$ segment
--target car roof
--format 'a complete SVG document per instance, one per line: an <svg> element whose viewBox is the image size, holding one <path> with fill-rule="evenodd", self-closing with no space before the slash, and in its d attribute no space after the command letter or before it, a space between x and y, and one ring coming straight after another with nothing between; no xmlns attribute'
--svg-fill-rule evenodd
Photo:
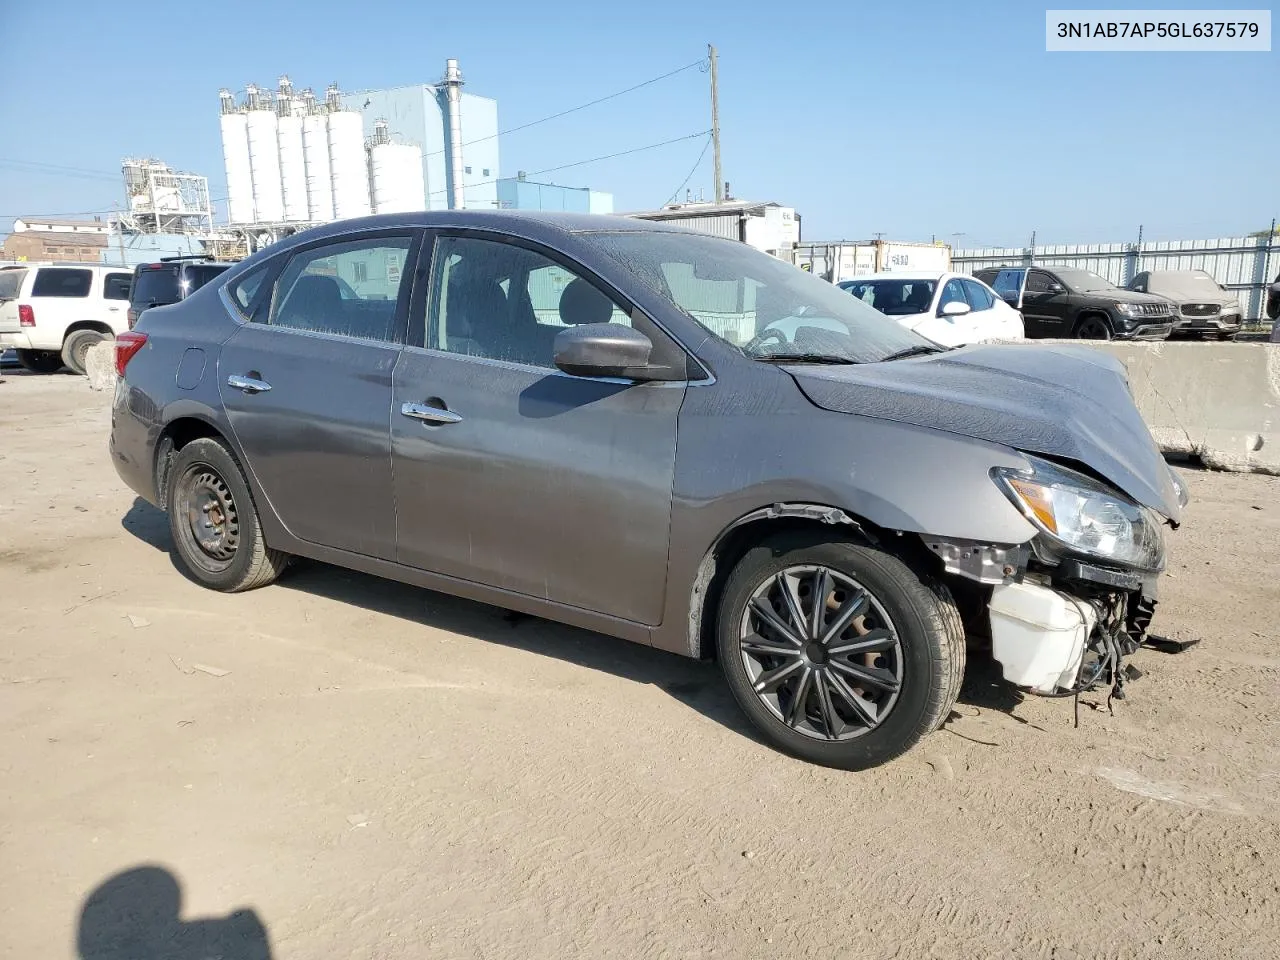
<svg viewBox="0 0 1280 960"><path fill-rule="evenodd" d="M441 210L377 215L338 221L297 234L289 239L321 239L359 230L402 227L436 227L490 229L522 233L530 236L595 232L628 232L675 233L707 236L703 232L666 223L620 216L542 211L516 211Z"/></svg>
<svg viewBox="0 0 1280 960"><path fill-rule="evenodd" d="M904 280L939 280L945 277L956 276L965 276L948 271L926 270L917 271L905 270L903 271L883 271L862 277L855 278L855 282L859 280L889 279Z"/></svg>

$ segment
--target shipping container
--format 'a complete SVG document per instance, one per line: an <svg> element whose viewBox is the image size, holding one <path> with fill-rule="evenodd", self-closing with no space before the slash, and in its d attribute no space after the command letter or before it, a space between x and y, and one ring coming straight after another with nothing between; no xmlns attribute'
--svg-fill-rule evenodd
<svg viewBox="0 0 1280 960"><path fill-rule="evenodd" d="M876 240L862 241L804 242L796 245L794 262L801 268L834 283L882 272L925 271L948 271L951 264L951 249L947 244Z"/></svg>

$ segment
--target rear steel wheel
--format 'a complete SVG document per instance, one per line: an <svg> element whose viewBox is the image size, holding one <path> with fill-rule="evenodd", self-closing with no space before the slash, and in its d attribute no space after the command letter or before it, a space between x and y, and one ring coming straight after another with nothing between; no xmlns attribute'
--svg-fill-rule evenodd
<svg viewBox="0 0 1280 960"><path fill-rule="evenodd" d="M209 588L230 592L254 588L272 582L287 566L289 555L267 546L244 472L228 448L216 438L199 438L185 445L175 456L168 473L166 502L176 558L191 578Z"/></svg>
<svg viewBox="0 0 1280 960"><path fill-rule="evenodd" d="M896 704L903 679L903 656L897 629L879 601L852 577L824 565L792 566L764 579L753 592L739 624L740 654L756 695L772 714L800 734L819 740L844 740L859 736L879 726Z"/></svg>
<svg viewBox="0 0 1280 960"><path fill-rule="evenodd" d="M212 468L204 464L193 464L177 481L178 498L174 506L186 523L182 528L183 538L193 559L212 574L226 570L234 559L239 545L239 517L235 500L223 478Z"/></svg>

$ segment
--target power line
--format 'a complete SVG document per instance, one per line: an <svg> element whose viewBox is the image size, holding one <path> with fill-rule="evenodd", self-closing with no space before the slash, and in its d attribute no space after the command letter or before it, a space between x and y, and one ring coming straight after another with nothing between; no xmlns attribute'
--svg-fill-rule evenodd
<svg viewBox="0 0 1280 960"><path fill-rule="evenodd" d="M694 68L700 67L707 62L705 57L693 62L625 89L567 109L551 115L500 131L495 134L468 141L460 145L464 147L483 142L554 120L630 93ZM438 156L448 152L448 147L423 155L427 157Z"/></svg>
<svg viewBox="0 0 1280 960"><path fill-rule="evenodd" d="M675 201L679 193L689 182L700 166L712 142L712 138L708 137L693 167L682 183L676 188L671 197L666 203L669 204Z"/></svg>
<svg viewBox="0 0 1280 960"><path fill-rule="evenodd" d="M112 180L119 180L121 176L120 172L108 173L103 171L31 161L26 161L8 158L0 158L0 167L6 167L17 172L44 174L82 178Z"/></svg>
<svg viewBox="0 0 1280 960"><path fill-rule="evenodd" d="M706 136L710 133L709 129L695 133L655 143L610 154L533 171L529 175L534 176L563 170L646 151L688 140ZM499 182L500 177L488 180L465 184L466 188L471 188L493 184ZM449 192L449 188L444 188L439 190L431 191L427 196L433 196Z"/></svg>

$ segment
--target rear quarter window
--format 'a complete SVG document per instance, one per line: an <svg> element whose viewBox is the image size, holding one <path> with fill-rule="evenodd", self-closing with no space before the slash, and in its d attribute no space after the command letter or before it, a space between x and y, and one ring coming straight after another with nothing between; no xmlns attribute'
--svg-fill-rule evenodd
<svg viewBox="0 0 1280 960"><path fill-rule="evenodd" d="M14 299L19 296L23 280L28 272L24 269L0 270L0 299Z"/></svg>
<svg viewBox="0 0 1280 960"><path fill-rule="evenodd" d="M37 271L31 293L31 297L87 298L91 290L93 274L89 269L60 268L42 268Z"/></svg>
<svg viewBox="0 0 1280 960"><path fill-rule="evenodd" d="M107 274L104 284L104 298L111 300L128 300L132 283L132 274L122 273Z"/></svg>

